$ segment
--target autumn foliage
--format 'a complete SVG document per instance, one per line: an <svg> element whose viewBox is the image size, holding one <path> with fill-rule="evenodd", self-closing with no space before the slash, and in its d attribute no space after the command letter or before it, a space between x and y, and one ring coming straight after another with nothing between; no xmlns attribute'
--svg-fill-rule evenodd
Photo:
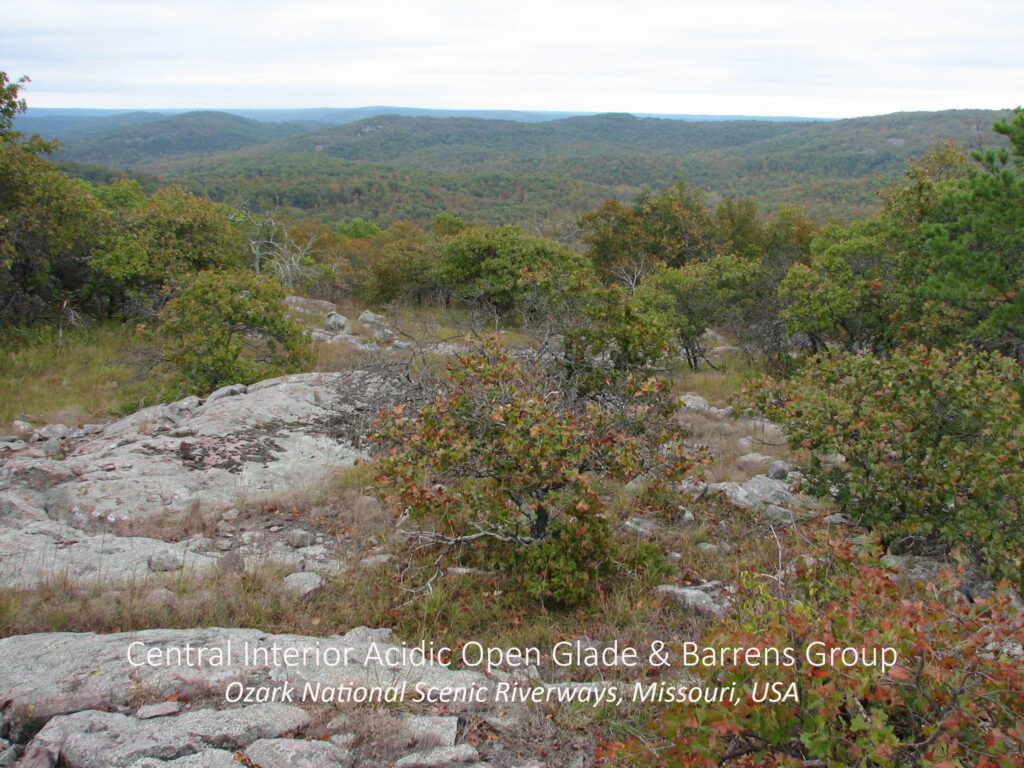
<svg viewBox="0 0 1024 768"><path fill-rule="evenodd" d="M612 535L612 525L597 489L598 479L629 479L646 472L676 478L692 464L670 419L671 406L656 380L632 379L625 396L602 401L575 395L571 380L561 375L563 367L524 352L515 355L491 339L474 352L461 356L448 367L447 378L430 401L413 410L400 405L383 414L376 435L383 477L417 529L412 537L422 550L436 554L435 566L452 561L481 564L512 576L530 596L570 605L593 597L602 579L616 571L625 554Z"/></svg>

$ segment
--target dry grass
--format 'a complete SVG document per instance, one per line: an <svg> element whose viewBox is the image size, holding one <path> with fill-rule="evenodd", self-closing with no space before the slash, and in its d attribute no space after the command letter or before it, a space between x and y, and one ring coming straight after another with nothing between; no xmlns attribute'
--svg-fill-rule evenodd
<svg viewBox="0 0 1024 768"><path fill-rule="evenodd" d="M144 346L132 328L118 323L86 326L65 331L61 340L51 327L16 336L12 330L0 342L0 430L9 431L13 420L22 419L37 425L59 422L74 426L93 421L100 421L115 413L154 403L167 381L154 371L143 372L137 361Z"/></svg>

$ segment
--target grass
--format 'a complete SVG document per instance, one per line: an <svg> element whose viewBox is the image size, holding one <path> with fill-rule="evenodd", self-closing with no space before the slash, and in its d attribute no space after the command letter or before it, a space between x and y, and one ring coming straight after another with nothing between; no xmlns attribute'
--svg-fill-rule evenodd
<svg viewBox="0 0 1024 768"><path fill-rule="evenodd" d="M762 367L741 353L730 353L715 363L716 368L711 368L705 361L697 371L687 371L679 376L682 390L703 396L711 405L722 407L728 405L731 398L742 390L745 386L759 377L764 371Z"/></svg>
<svg viewBox="0 0 1024 768"><path fill-rule="evenodd" d="M65 331L61 339L53 328L42 328L28 332L8 331L0 341L0 430L11 432L11 421L21 419L36 425L59 422L73 427L157 402L166 382L157 372L148 370L139 362L145 349L132 327L116 323L82 326Z"/></svg>

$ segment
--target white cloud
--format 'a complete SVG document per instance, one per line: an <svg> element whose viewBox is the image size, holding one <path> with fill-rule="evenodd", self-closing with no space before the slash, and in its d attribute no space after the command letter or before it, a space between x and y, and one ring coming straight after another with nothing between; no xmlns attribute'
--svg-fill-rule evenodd
<svg viewBox="0 0 1024 768"><path fill-rule="evenodd" d="M13 75L30 74L29 103L36 106L177 107L268 107L394 105L445 107L846 116L903 110L966 107L1005 108L1020 103L1024 72L1018 49L1024 28L1024 4L983 0L974 3L861 0L857 2L644 0L605 2L594 0L520 0L514 4L441 0L367 0L279 2L221 0L161 2L39 0L19 10L17 26L0 31L1 67Z"/></svg>

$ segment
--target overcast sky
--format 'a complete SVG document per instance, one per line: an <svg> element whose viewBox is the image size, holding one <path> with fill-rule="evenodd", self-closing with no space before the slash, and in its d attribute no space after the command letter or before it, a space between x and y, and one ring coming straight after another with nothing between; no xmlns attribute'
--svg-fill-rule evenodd
<svg viewBox="0 0 1024 768"><path fill-rule="evenodd" d="M0 31L0 70L33 80L25 93L30 107L193 108L405 106L447 108L776 115L839 117L949 108L1011 108L1024 102L1024 1L1010 0L908 2L904 0L541 0L292 0L72 0L0 1L6 23Z"/></svg>

